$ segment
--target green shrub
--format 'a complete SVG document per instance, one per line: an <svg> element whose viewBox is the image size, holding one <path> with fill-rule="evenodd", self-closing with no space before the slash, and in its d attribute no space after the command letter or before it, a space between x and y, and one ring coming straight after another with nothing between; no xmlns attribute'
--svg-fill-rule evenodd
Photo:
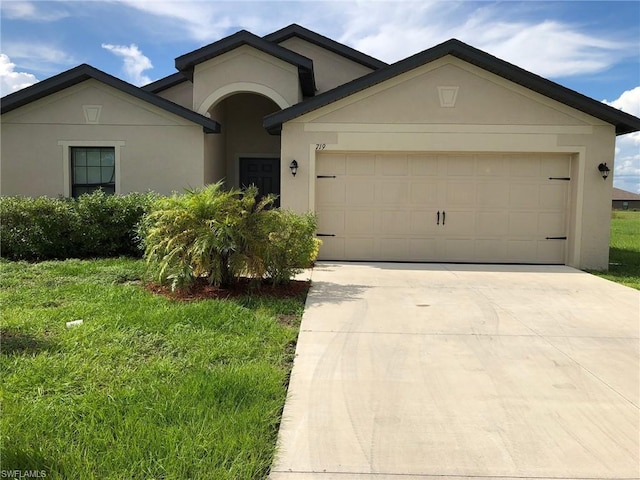
<svg viewBox="0 0 640 480"><path fill-rule="evenodd" d="M150 213L144 217L139 230L145 249L145 254L152 276L163 284L170 284L172 289L187 288L198 278L206 277L211 285L227 287L244 275L257 279L269 278L274 284L286 283L296 274L311 265L318 253L319 241L314 238L316 223L313 214L299 215L292 212L266 208L273 205L275 197L269 196L260 201L256 201L257 189L253 187L243 191L236 189L224 190L221 182L204 188L157 200Z"/></svg>
<svg viewBox="0 0 640 480"><path fill-rule="evenodd" d="M319 239L315 238L316 222L315 215L309 213L301 215L285 210L272 210L267 212L264 224L266 228L265 235L268 240L265 244L263 255L265 264L266 275L275 284L287 283L296 275L312 265L317 257L321 243Z"/></svg>
<svg viewBox="0 0 640 480"><path fill-rule="evenodd" d="M74 204L79 221L82 228L77 230L74 242L79 250L78 256L82 258L99 257L110 257L122 255L133 256L138 256L142 253L136 228L141 219L151 206L157 195L150 193L143 194L133 193L124 196L108 195L100 190L89 195L81 195Z"/></svg>
<svg viewBox="0 0 640 480"><path fill-rule="evenodd" d="M0 197L0 248L3 257L14 260L40 260L74 258L106 257L124 255L140 255L139 240L136 233L136 225L156 197L154 194L105 195L101 190L75 199L42 197L36 198L15 196L11 197Z"/></svg>
<svg viewBox="0 0 640 480"><path fill-rule="evenodd" d="M78 223L72 202L63 199L19 197L0 197L0 246L3 257L15 260L33 260L60 259L72 256L73 250L72 238L78 229Z"/></svg>
<svg viewBox="0 0 640 480"><path fill-rule="evenodd" d="M259 240L255 235L256 227L259 223L256 218L263 212L265 207L273 203L275 197L268 197L260 202L256 202L257 189L253 188L242 191L235 189L225 190L220 182L201 189L193 190L181 195L176 195L156 201L151 212L144 217L139 233L143 239L146 259L153 275L162 283L170 282L173 289L187 287L198 277L207 277L210 283L217 286L228 286L244 272L249 271L254 275L264 272L261 259L254 253L259 250L255 246Z"/></svg>

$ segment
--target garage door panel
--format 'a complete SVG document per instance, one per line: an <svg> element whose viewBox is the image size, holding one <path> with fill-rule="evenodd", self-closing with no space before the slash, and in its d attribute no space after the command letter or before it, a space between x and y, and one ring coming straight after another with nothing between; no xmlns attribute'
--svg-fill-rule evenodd
<svg viewBox="0 0 640 480"><path fill-rule="evenodd" d="M374 186L369 182L359 179L349 183L345 195L345 204L348 206L365 206L374 205L376 198L375 194L376 190Z"/></svg>
<svg viewBox="0 0 640 480"><path fill-rule="evenodd" d="M454 177L457 176L467 176L472 177L475 173L475 159L470 156L446 156L445 167L446 175Z"/></svg>
<svg viewBox="0 0 640 480"><path fill-rule="evenodd" d="M444 242L444 251L443 253L444 261L450 261L454 262L458 261L462 262L469 261L470 258L475 258L474 244L474 240L468 238L464 239L458 238L446 238Z"/></svg>
<svg viewBox="0 0 640 480"><path fill-rule="evenodd" d="M538 216L538 233L540 237L553 236L561 236L564 234L565 230L566 221L564 213L540 213Z"/></svg>
<svg viewBox="0 0 640 480"><path fill-rule="evenodd" d="M410 233L414 235L432 235L437 234L441 227L437 223L437 213L430 209L428 210L424 209L422 210L411 210L410 215Z"/></svg>
<svg viewBox="0 0 640 480"><path fill-rule="evenodd" d="M442 217L445 222L441 227L440 231L445 235L449 236L453 235L460 236L473 236L475 229L475 211L471 210L447 210L445 212L446 216Z"/></svg>
<svg viewBox="0 0 640 480"><path fill-rule="evenodd" d="M566 157L545 157L540 159L542 172L540 176L553 177L568 177L570 174L570 164Z"/></svg>
<svg viewBox="0 0 640 480"><path fill-rule="evenodd" d="M568 182L561 182L559 183L553 183L545 185L540 185L540 194L539 196L540 200L539 207L543 209L556 209L558 205L562 205L566 204L568 195Z"/></svg>
<svg viewBox="0 0 640 480"><path fill-rule="evenodd" d="M317 162L316 167L316 175L346 175L346 154L333 154L330 156L323 157L321 162Z"/></svg>
<svg viewBox="0 0 640 480"><path fill-rule="evenodd" d="M346 175L370 176L375 175L375 155L348 155L346 165Z"/></svg>
<svg viewBox="0 0 640 480"><path fill-rule="evenodd" d="M381 257L394 261L395 260L399 261L407 258L408 246L409 240L406 238L387 238L383 237L378 240L378 246Z"/></svg>
<svg viewBox="0 0 640 480"><path fill-rule="evenodd" d="M406 180L405 181L385 182L375 186L379 189L378 199L379 197L384 205L400 205L407 206L409 202L409 193Z"/></svg>
<svg viewBox="0 0 640 480"><path fill-rule="evenodd" d="M424 261L438 261L442 258L440 253L438 250L438 243L435 238L423 238L419 239L411 238L409 241L409 260Z"/></svg>
<svg viewBox="0 0 640 480"><path fill-rule="evenodd" d="M562 240L539 240L537 243L537 249L536 262L543 263L552 263L558 261L555 259L564 257L564 251L566 247L566 242Z"/></svg>
<svg viewBox="0 0 640 480"><path fill-rule="evenodd" d="M500 183L492 181L493 182L481 182L477 184L476 191L476 205L483 207L495 207L502 208L509 200L509 186L503 182Z"/></svg>
<svg viewBox="0 0 640 480"><path fill-rule="evenodd" d="M444 209L448 206L471 206L475 205L476 195L476 185L472 182L469 181L465 182L459 182L453 181L446 184L446 193L444 197L443 205Z"/></svg>
<svg viewBox="0 0 640 480"><path fill-rule="evenodd" d="M506 174L506 170L504 167L504 159L499 157L492 156L488 157L482 156L478 158L476 170L476 176L481 177L487 177L493 179L497 177L502 177Z"/></svg>
<svg viewBox="0 0 640 480"><path fill-rule="evenodd" d="M536 263L537 253L537 240L512 239L506 241L506 253L507 251L505 262Z"/></svg>
<svg viewBox="0 0 640 480"><path fill-rule="evenodd" d="M511 237L533 237L537 235L538 231L538 212L511 212L509 215L507 235Z"/></svg>
<svg viewBox="0 0 640 480"><path fill-rule="evenodd" d="M436 207L438 206L439 192L437 183L434 181L426 181L422 183L411 182L409 186L410 196L410 202L413 204L418 204L424 206L431 206Z"/></svg>
<svg viewBox="0 0 640 480"><path fill-rule="evenodd" d="M475 223L475 232L477 236L486 237L488 236L493 237L501 237L508 234L509 226L509 220L507 212L480 212L476 214Z"/></svg>
<svg viewBox="0 0 640 480"><path fill-rule="evenodd" d="M319 233L327 233L343 235L345 231L345 214L344 210L324 210L317 214L317 228Z"/></svg>
<svg viewBox="0 0 640 480"><path fill-rule="evenodd" d="M438 158L433 156L411 155L409 158L409 162L410 174L413 176L420 176L435 177L439 175L439 165Z"/></svg>
<svg viewBox="0 0 640 480"><path fill-rule="evenodd" d="M374 239L371 237L353 237L344 239L344 250L346 258L354 260L370 260L376 258L376 252L374 246ZM341 259L344 257L339 257L336 259Z"/></svg>
<svg viewBox="0 0 640 480"><path fill-rule="evenodd" d="M345 249L345 239L338 237L321 237L322 242L321 251L323 258L328 259L343 259L348 258Z"/></svg>
<svg viewBox="0 0 640 480"><path fill-rule="evenodd" d="M533 177L540 178L540 164L539 159L532 156L524 155L522 156L513 156L507 157L506 161L509 167L508 169L510 177L516 177L529 178Z"/></svg>
<svg viewBox="0 0 640 480"><path fill-rule="evenodd" d="M411 233L410 216L411 211L405 210L392 210L390 211L382 211L378 213L379 220L377 223L376 234L383 235L389 232L393 232L394 235L407 235Z"/></svg>
<svg viewBox="0 0 640 480"><path fill-rule="evenodd" d="M497 262L506 261L505 250L505 241L498 238L489 238L487 239L481 239L475 240L474 245L476 261L483 262Z"/></svg>
<svg viewBox="0 0 640 480"><path fill-rule="evenodd" d="M343 206L346 202L346 184L342 181L337 181L334 179L319 179L316 183L316 195L320 198L324 199L324 205L336 205Z"/></svg>
<svg viewBox="0 0 640 480"><path fill-rule="evenodd" d="M345 233L352 235L374 235L375 231L376 213L372 210L348 210L345 215Z"/></svg>
<svg viewBox="0 0 640 480"><path fill-rule="evenodd" d="M383 176L407 176L409 171L407 155L389 155L387 156L376 156L376 171Z"/></svg>
<svg viewBox="0 0 640 480"><path fill-rule="evenodd" d="M513 207L524 209L528 208L537 210L539 203L539 185L530 183L515 183L510 185L509 204Z"/></svg>
<svg viewBox="0 0 640 480"><path fill-rule="evenodd" d="M570 181L548 179L552 176L565 177L570 170L570 157L566 155L504 154L390 154L376 153L336 154L332 152L318 153L317 171L336 178L318 178L316 185L316 201L318 216L318 232L326 235L320 254L320 259L343 260L385 260L534 263L565 263L566 240L546 240L546 236L565 238L567 229ZM442 222L445 211L446 221Z"/></svg>

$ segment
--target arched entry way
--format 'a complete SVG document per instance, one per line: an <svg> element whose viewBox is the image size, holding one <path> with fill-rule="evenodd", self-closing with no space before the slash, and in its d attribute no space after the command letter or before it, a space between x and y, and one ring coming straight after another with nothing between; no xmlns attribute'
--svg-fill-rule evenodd
<svg viewBox="0 0 640 480"><path fill-rule="evenodd" d="M229 95L218 102L208 110L207 115L221 124L222 134L207 136L205 171L205 182L210 183L223 179L228 187L243 187L254 183L263 195L269 193L280 194L280 137L268 134L262 125L263 117L281 109L277 104L267 97L255 93L243 92Z"/></svg>

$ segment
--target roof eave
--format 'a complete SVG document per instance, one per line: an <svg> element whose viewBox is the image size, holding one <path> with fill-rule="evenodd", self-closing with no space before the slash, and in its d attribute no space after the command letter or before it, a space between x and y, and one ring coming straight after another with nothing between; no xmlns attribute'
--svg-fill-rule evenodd
<svg viewBox="0 0 640 480"><path fill-rule="evenodd" d="M170 75L143 86L139 87L146 91L156 94L160 92L188 81L188 80L182 72L177 72Z"/></svg>
<svg viewBox="0 0 640 480"><path fill-rule="evenodd" d="M292 24L288 26L264 36L263 39L276 43L280 43L295 36L310 43L314 44L373 70L377 70L388 66L388 64L380 60L370 56L343 44L296 24Z"/></svg>
<svg viewBox="0 0 640 480"><path fill-rule="evenodd" d="M316 88L313 64L312 60L297 53L261 38L245 30L241 31L199 49L176 58L175 67L190 80L193 81L194 70L196 65L212 59L245 45L249 46L297 67L300 85L304 95L308 97L315 95Z"/></svg>
<svg viewBox="0 0 640 480"><path fill-rule="evenodd" d="M1 103L1 113L4 114L45 97L90 79L93 79L118 90L192 122L201 125L206 133L219 133L221 129L219 123L148 91L142 89L110 75L87 64L83 64L79 66L4 97Z"/></svg>
<svg viewBox="0 0 640 480"><path fill-rule="evenodd" d="M461 42L455 39L448 41L340 86L311 99L265 117L263 124L269 132L277 132L281 130L281 124L379 83L448 55L453 56L564 104L616 126L616 135L620 135L640 131L640 119L583 95Z"/></svg>

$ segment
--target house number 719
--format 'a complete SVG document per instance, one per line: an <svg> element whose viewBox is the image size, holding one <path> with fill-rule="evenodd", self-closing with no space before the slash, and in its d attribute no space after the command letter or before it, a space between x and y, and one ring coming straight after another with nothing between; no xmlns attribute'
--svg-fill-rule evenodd
<svg viewBox="0 0 640 480"><path fill-rule="evenodd" d="M314 149L319 150L324 150L326 148L326 144L316 144L316 148Z"/></svg>

